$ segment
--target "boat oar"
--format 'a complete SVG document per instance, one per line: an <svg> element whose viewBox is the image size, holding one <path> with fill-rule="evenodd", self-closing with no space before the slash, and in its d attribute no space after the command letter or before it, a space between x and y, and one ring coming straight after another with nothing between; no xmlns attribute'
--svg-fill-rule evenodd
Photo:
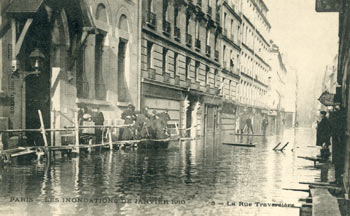
<svg viewBox="0 0 350 216"><path fill-rule="evenodd" d="M281 142L279 142L273 149L275 152L276 150L279 146L280 146Z"/></svg>
<svg viewBox="0 0 350 216"><path fill-rule="evenodd" d="M283 151L287 146L289 143L288 141L280 150L279 148L279 151Z"/></svg>

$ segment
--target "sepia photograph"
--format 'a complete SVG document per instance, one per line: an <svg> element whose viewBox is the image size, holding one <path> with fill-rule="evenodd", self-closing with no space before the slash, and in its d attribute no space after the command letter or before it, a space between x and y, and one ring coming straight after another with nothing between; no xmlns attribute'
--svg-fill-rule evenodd
<svg viewBox="0 0 350 216"><path fill-rule="evenodd" d="M0 216L95 216L106 215L129 216L207 216L350 216L350 0L0 0Z"/></svg>

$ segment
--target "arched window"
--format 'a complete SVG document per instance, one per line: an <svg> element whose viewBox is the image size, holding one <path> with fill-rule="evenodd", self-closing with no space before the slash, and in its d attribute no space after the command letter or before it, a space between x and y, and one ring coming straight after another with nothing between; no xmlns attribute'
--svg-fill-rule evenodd
<svg viewBox="0 0 350 216"><path fill-rule="evenodd" d="M107 15L106 7L102 4L100 4L97 6L96 13L96 19L104 22L108 22Z"/></svg>
<svg viewBox="0 0 350 216"><path fill-rule="evenodd" d="M127 17L124 15L122 15L119 20L119 22L118 26L119 30L122 30L128 32L128 26Z"/></svg>

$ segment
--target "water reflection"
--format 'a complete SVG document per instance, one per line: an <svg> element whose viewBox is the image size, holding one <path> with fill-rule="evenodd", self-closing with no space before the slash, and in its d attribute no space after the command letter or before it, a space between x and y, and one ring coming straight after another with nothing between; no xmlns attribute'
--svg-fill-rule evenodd
<svg viewBox="0 0 350 216"><path fill-rule="evenodd" d="M286 130L282 136L261 137L257 136L243 136L211 134L198 140L178 141L170 143L167 148L144 148L102 152L98 154L87 155L75 158L63 158L49 164L30 163L26 165L16 163L1 170L0 199L0 214L25 215L114 215L206 215L210 214L223 215L298 215L298 208L267 207L256 206L256 202L269 203L284 203L297 204L299 198L307 194L282 190L282 188L293 188L300 181L309 181L319 175L319 170L304 170L311 164L307 161L296 159L298 155L310 154L314 149L306 147L314 140L313 131L307 130ZM222 145L221 142L243 142L256 144L256 148L248 148ZM290 143L284 152L271 151L278 142ZM33 202L10 202L11 197L31 198ZM160 204L144 203L151 200L164 201ZM236 203L236 206L227 206L227 202ZM239 202L244 203L251 206L239 206Z"/></svg>

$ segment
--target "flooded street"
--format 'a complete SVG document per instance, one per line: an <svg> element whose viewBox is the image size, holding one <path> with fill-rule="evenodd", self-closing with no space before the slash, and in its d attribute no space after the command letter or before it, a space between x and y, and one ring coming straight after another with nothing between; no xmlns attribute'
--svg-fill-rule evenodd
<svg viewBox="0 0 350 216"><path fill-rule="evenodd" d="M168 215L299 215L299 209L291 206L300 206L298 199L306 197L308 193L283 190L283 188L307 188L307 185L299 185L300 181L313 181L320 176L320 169L314 169L312 162L297 158L297 156L309 156L317 153L317 149L309 146L315 146L314 129L287 129L280 136L254 137L247 141L257 144L255 148L240 147L220 144L224 142L232 142L236 138L232 135L209 136L199 141L174 142L164 149L139 149L104 151L100 154L84 155L71 159L65 158L54 161L49 165L35 163L15 163L1 168L0 201L0 215ZM289 143L284 152L272 151L277 142Z"/></svg>

